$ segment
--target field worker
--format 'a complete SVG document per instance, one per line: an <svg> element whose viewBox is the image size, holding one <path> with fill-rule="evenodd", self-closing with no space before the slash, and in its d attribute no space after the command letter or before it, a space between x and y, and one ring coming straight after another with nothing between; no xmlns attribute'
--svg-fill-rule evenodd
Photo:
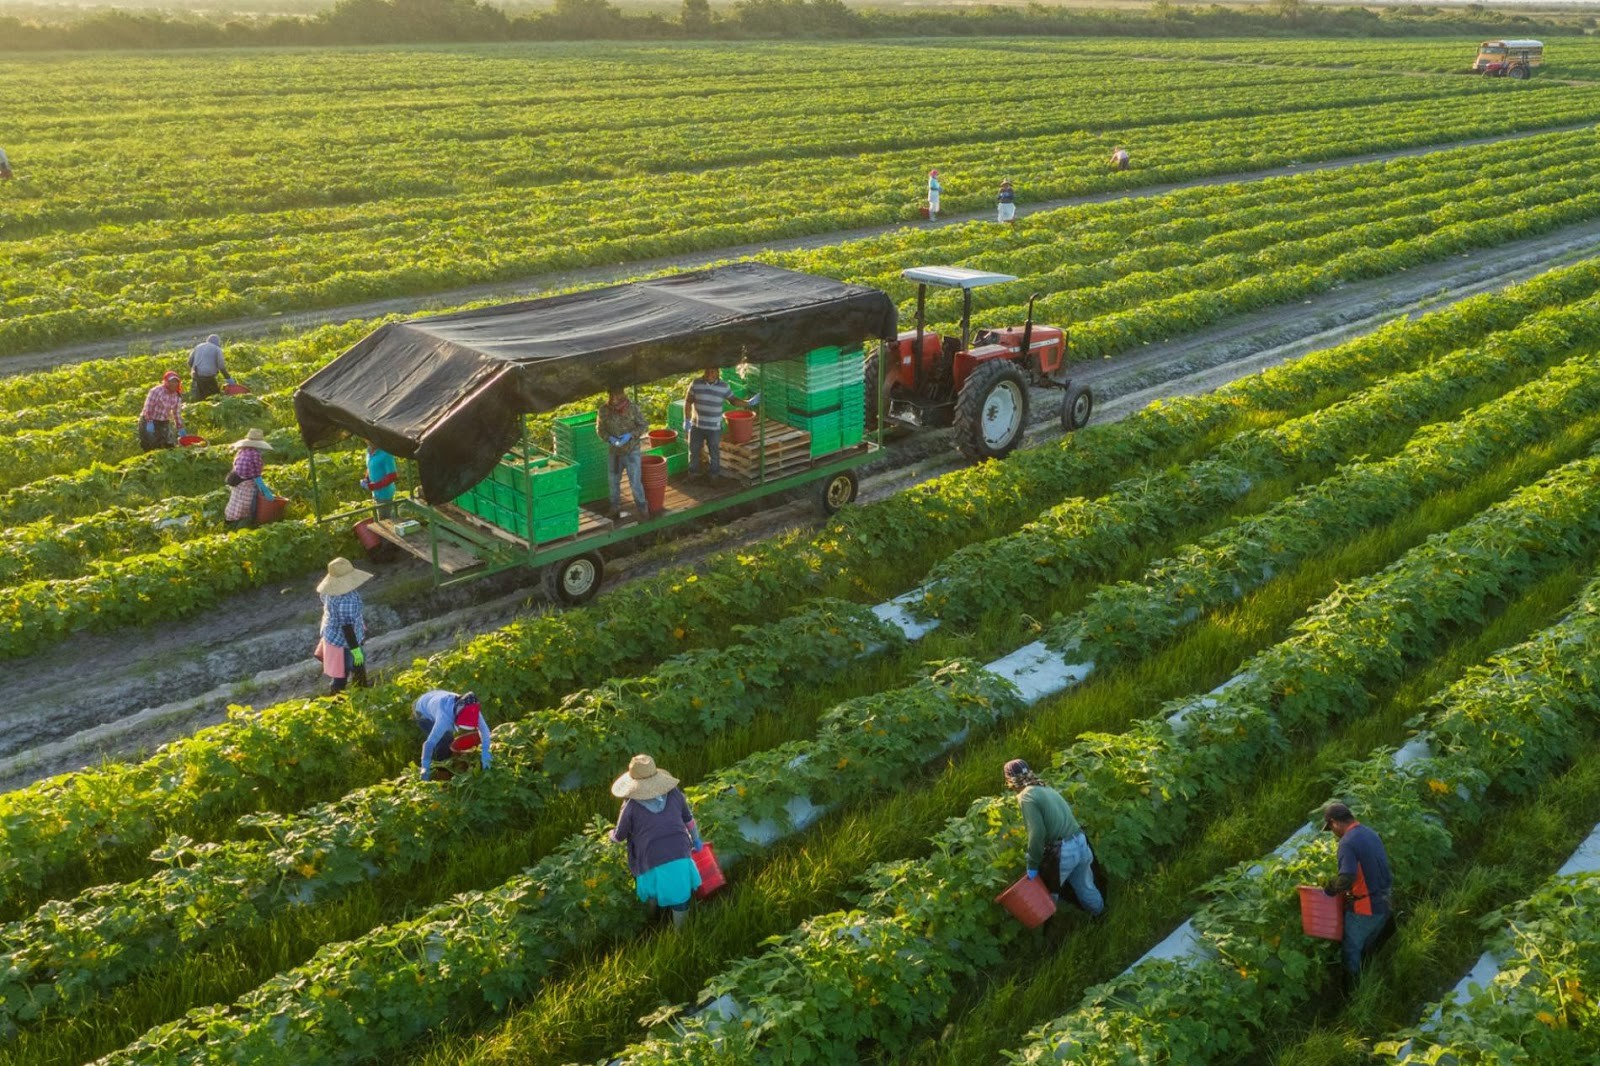
<svg viewBox="0 0 1600 1066"><path fill-rule="evenodd" d="M212 334L191 351L189 358L192 380L191 400L198 400L221 393L218 378L225 378L230 385L234 380L227 373L219 335Z"/></svg>
<svg viewBox="0 0 1600 1066"><path fill-rule="evenodd" d="M141 449L147 452L157 448L174 448L182 429L182 400L180 375L174 371L167 371L163 376L162 382L149 390L140 414L139 437Z"/></svg>
<svg viewBox="0 0 1600 1066"><path fill-rule="evenodd" d="M1005 786L1016 794L1028 833L1026 877L1031 880L1038 878L1043 870L1046 887L1057 895L1062 885L1070 886L1082 907L1097 918L1105 909L1104 899L1095 884L1092 869L1093 855L1085 835L1066 800L1037 776L1023 759L1012 759L1003 766Z"/></svg>
<svg viewBox="0 0 1600 1066"><path fill-rule="evenodd" d="M260 428L251 428L245 437L229 446L236 452L230 473L225 480L230 489L230 495L224 511L225 522L231 529L255 525L258 496L267 499L276 498L263 479L264 452L273 449Z"/></svg>
<svg viewBox="0 0 1600 1066"><path fill-rule="evenodd" d="M326 575L317 587L323 608L318 644L314 654L323 661L324 674L331 679L329 695L344 691L352 677L360 687L367 685L363 645L366 634L364 622L364 603L356 590L373 575L357 569L345 557L336 557L328 563Z"/></svg>
<svg viewBox="0 0 1600 1066"><path fill-rule="evenodd" d="M8 157L3 149L0 149L0 180L11 180L13 176Z"/></svg>
<svg viewBox="0 0 1600 1066"><path fill-rule="evenodd" d="M682 924L687 915L688 903L703 881L691 854L703 847L691 810L676 778L658 769L650 755L639 754L632 759L627 770L612 784L612 794L624 800L616 827L611 832L612 840L627 844L629 869L636 880L636 892L640 901L671 911L674 925Z"/></svg>
<svg viewBox="0 0 1600 1066"><path fill-rule="evenodd" d="M1356 821L1350 808L1342 802L1331 802L1323 809L1323 828L1333 832L1337 838L1337 877L1323 889L1331 897L1347 891L1343 941L1343 960L1347 972L1352 978L1360 973L1364 950L1389 921L1392 910L1392 877L1385 847L1376 832Z"/></svg>
<svg viewBox="0 0 1600 1066"><path fill-rule="evenodd" d="M611 517L618 521L624 516L621 507L621 482L625 470L633 496L636 513L642 517L649 513L643 489L641 443L649 425L641 411L629 398L624 388L614 387L609 390L608 401L599 408L597 419L597 433L608 444Z"/></svg>
<svg viewBox="0 0 1600 1066"><path fill-rule="evenodd" d="M481 768L487 770L491 764L489 727L481 712L478 696L471 692L459 694L444 690L429 690L416 700L413 707L413 719L424 736L420 762L422 779L431 780L434 761L448 761L460 750L470 750L471 744L464 740L475 730ZM464 738L460 743L456 739L458 730Z"/></svg>
<svg viewBox="0 0 1600 1066"><path fill-rule="evenodd" d="M997 204L998 210L998 223L1014 223L1016 210L1014 189L1012 183L1009 179L1004 179L1000 185Z"/></svg>
<svg viewBox="0 0 1600 1066"><path fill-rule="evenodd" d="M361 487L372 494L377 516L391 519L396 511L393 504L398 476L395 457L368 441L366 453L366 476L360 480Z"/></svg>
<svg viewBox="0 0 1600 1066"><path fill-rule="evenodd" d="M1116 146L1113 151L1110 158L1110 165L1112 170L1117 171L1125 171L1129 169L1130 162L1128 153L1122 146Z"/></svg>
<svg viewBox="0 0 1600 1066"><path fill-rule="evenodd" d="M930 169L927 184L928 216L929 220L936 220L940 207L940 201L942 186L937 169Z"/></svg>
<svg viewBox="0 0 1600 1066"><path fill-rule="evenodd" d="M702 477L700 457L702 443L709 453L709 473L712 478L721 477L720 442L724 421L723 411L725 402L742 409L753 406L747 401L733 395L731 386L720 380L720 369L708 366L701 376L692 381L685 393L685 410L689 425L689 478Z"/></svg>

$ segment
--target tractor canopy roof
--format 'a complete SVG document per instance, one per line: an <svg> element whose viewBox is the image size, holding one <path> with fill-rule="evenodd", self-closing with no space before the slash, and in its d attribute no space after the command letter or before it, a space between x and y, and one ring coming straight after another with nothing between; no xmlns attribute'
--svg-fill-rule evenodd
<svg viewBox="0 0 1600 1066"><path fill-rule="evenodd" d="M791 359L817 348L896 336L897 316L894 302L880 290L753 263L741 264L381 326L301 384L293 399L301 433L308 447L323 446L349 432L396 455L418 460L425 497L432 502L448 501L482 479L520 437L522 415L546 411L620 387L717 366Z"/></svg>
<svg viewBox="0 0 1600 1066"><path fill-rule="evenodd" d="M934 286L970 289L992 284L1016 281L1017 277L1010 275L952 266L929 266L904 269L901 274L908 280Z"/></svg>

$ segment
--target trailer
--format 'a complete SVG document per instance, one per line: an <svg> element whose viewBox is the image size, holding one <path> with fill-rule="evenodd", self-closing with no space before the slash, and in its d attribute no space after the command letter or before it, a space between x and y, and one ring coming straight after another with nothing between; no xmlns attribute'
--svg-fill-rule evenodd
<svg viewBox="0 0 1600 1066"><path fill-rule="evenodd" d="M542 568L551 597L569 605L588 601L600 590L607 553L618 545L809 486L827 514L856 498L858 470L882 449L882 417L866 419L865 348L889 343L898 333L895 304L879 290L752 263L741 264L386 325L364 338L300 385L293 400L301 434L308 447L313 499L319 521L352 521L393 546L428 562L439 586L470 580L516 567ZM722 480L690 482L685 476L687 451L681 440L646 451L647 475L661 487L661 510L622 524L595 503L609 496L606 450L594 427L595 410L554 419L548 439L531 431L529 420L622 389L695 373L710 367L725 368L736 395L757 400L746 443L722 437ZM405 484L387 515L371 504L325 515L317 472L318 453L353 435L407 460Z"/></svg>

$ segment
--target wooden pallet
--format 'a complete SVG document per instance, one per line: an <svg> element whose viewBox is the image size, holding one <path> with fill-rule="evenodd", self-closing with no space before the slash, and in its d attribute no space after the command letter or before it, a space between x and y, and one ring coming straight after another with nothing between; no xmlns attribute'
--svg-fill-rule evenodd
<svg viewBox="0 0 1600 1066"><path fill-rule="evenodd" d="M373 519L369 528L380 537L410 554L430 564L434 561L433 549L425 527L421 527L404 534L397 532L393 519ZM482 565L482 560L469 550L454 543L441 539L437 545L439 570L451 575Z"/></svg>
<svg viewBox="0 0 1600 1066"><path fill-rule="evenodd" d="M811 463L811 436L809 432L767 418L751 440L745 443L729 443L725 434L721 447L721 459L723 466L740 476L752 480L760 476L764 458L765 472L769 477L808 467ZM763 431L765 435L764 442L760 435Z"/></svg>
<svg viewBox="0 0 1600 1066"><path fill-rule="evenodd" d="M480 532L497 538L526 551L530 546L527 540L464 510L453 504L448 504L437 508L450 519ZM583 537L590 534L610 530L615 524L611 518L599 512L579 507L580 524L576 534L540 542L534 546L539 548Z"/></svg>

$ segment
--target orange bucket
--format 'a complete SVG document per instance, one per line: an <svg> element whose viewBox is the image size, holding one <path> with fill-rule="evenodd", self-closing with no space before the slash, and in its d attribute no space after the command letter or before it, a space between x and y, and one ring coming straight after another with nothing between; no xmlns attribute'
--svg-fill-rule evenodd
<svg viewBox="0 0 1600 1066"><path fill-rule="evenodd" d="M201 436L190 434L179 436L177 443L183 447L193 447L204 446L207 442L205 438Z"/></svg>
<svg viewBox="0 0 1600 1066"><path fill-rule="evenodd" d="M650 448L655 449L670 446L678 440L678 431L670 429L651 429L648 434Z"/></svg>
<svg viewBox="0 0 1600 1066"><path fill-rule="evenodd" d="M372 530L372 519L363 519L354 525L353 532L364 550L370 552L378 548L384 543L382 538Z"/></svg>
<svg viewBox="0 0 1600 1066"><path fill-rule="evenodd" d="M1322 888L1317 886L1302 885L1298 888L1300 899L1303 931L1307 936L1337 941L1341 941L1343 936L1345 904L1345 894L1329 897Z"/></svg>
<svg viewBox="0 0 1600 1066"><path fill-rule="evenodd" d="M247 395L250 391L246 386L236 383L230 383L222 386L221 391L224 395L230 396Z"/></svg>
<svg viewBox="0 0 1600 1066"><path fill-rule="evenodd" d="M256 502L256 520L259 526L278 521L284 518L289 502L287 498L281 496L270 499L258 495Z"/></svg>
<svg viewBox="0 0 1600 1066"><path fill-rule="evenodd" d="M1035 928L1041 925L1056 912L1056 904L1041 880L1025 876L995 897L995 901L1003 906L1025 927Z"/></svg>
<svg viewBox="0 0 1600 1066"><path fill-rule="evenodd" d="M726 879L718 864L710 842L703 842L702 847L690 855L700 873L703 883L694 891L694 898L705 899L725 885Z"/></svg>
<svg viewBox="0 0 1600 1066"><path fill-rule="evenodd" d="M734 410L726 413L725 417L729 441L733 443L747 443L752 439L754 427L754 413L747 410Z"/></svg>

